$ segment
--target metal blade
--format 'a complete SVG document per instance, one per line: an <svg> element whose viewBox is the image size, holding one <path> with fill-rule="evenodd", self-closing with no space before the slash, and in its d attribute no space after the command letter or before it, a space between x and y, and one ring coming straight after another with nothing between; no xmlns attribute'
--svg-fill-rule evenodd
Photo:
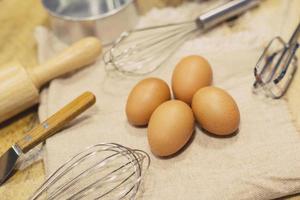
<svg viewBox="0 0 300 200"><path fill-rule="evenodd" d="M8 179L14 168L17 160L22 152L18 146L16 145L14 145L4 153L0 158L0 185L1 185Z"/></svg>

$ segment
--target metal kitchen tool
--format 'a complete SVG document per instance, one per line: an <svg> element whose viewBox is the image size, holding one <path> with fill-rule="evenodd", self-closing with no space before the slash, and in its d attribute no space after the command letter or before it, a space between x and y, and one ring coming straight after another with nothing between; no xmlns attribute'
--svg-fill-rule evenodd
<svg viewBox="0 0 300 200"><path fill-rule="evenodd" d="M69 122L87 109L95 103L95 96L89 92L85 92L80 96L64 107L45 121L33 129L23 138L15 144L3 154L0 158L0 185L4 183L9 177L12 173L14 169L16 163L21 154L26 153L40 143L44 141L48 138L53 135L61 129L62 129L65 124Z"/></svg>
<svg viewBox="0 0 300 200"><path fill-rule="evenodd" d="M265 96L277 99L282 97L288 89L291 82L297 69L297 58L295 54L299 47L299 43L298 40L300 36L300 23L299 23L288 43L284 42L284 40L279 36L272 39L263 52L256 65L254 71L255 81L253 85L253 93L261 93L265 94Z"/></svg>
<svg viewBox="0 0 300 200"><path fill-rule="evenodd" d="M118 38L123 31L131 30L136 24L138 20L138 13L135 1L133 0L42 0L43 5L50 15L52 30L58 38L67 43L71 43L87 36L94 36L99 37L104 45L111 43L117 38Z"/></svg>
<svg viewBox="0 0 300 200"><path fill-rule="evenodd" d="M30 199L33 200L45 199L50 200L76 200L83 199L87 200L94 199L107 199L111 200L118 199L126 199L130 200L135 199L138 191L141 186L141 181L145 173L145 169L149 168L150 162L150 158L148 154L140 150L131 149L115 143L110 143L106 144L98 144L88 148L76 155L61 166L45 181Z"/></svg>
<svg viewBox="0 0 300 200"><path fill-rule="evenodd" d="M77 42L54 57L38 66L26 69L19 62L9 63L0 67L0 123L38 103L39 99L39 89L49 81L60 76L83 67L94 62L101 52L101 44L99 40L90 36L89 38L85 38Z"/></svg>
<svg viewBox="0 0 300 200"><path fill-rule="evenodd" d="M123 33L119 39L115 42L110 50L105 53L103 58L106 65L111 65L117 70L126 74L146 74L155 70L186 40L197 33L205 31L226 20L238 15L259 4L260 0L233 0L221 6L211 10L206 13L199 16L196 20L185 22L151 27L139 29Z"/></svg>

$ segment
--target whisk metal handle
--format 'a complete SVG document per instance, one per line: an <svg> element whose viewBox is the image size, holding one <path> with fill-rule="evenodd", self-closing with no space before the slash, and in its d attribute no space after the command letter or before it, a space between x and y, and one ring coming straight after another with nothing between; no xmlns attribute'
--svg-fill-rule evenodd
<svg viewBox="0 0 300 200"><path fill-rule="evenodd" d="M260 0L233 0L223 5L213 9L202 15L197 18L197 23L200 28L205 30L210 28L220 23L233 17L243 13L249 9L254 7L258 5L260 2Z"/></svg>

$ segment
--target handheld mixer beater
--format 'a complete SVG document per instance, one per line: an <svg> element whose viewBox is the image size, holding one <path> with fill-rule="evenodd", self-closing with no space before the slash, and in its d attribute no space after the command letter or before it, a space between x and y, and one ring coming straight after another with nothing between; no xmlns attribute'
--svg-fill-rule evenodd
<svg viewBox="0 0 300 200"><path fill-rule="evenodd" d="M281 98L287 90L292 80L297 69L297 61L296 52L298 49L300 44L299 44L298 40L300 36L300 22L288 42L287 44L284 40L279 36L272 39L265 49L258 61L254 69L255 81L253 85L253 92L256 93L262 92L266 96L275 99Z"/></svg>
<svg viewBox="0 0 300 200"><path fill-rule="evenodd" d="M253 7L257 6L261 0L233 0L221 6L211 10L204 14L199 16L196 20L186 22L170 24L139 29L128 32L124 32L120 37L113 45L111 49L105 53L103 60L107 65L111 64L114 68L123 73L140 75L150 73L159 67L165 60L169 58L176 49L186 40L197 33L207 30L222 22L238 15Z"/></svg>
<svg viewBox="0 0 300 200"><path fill-rule="evenodd" d="M144 175L145 171L150 165L150 158L148 154L140 150L131 149L115 143L109 143L107 144L98 144L88 148L75 156L65 163L54 172L40 187L31 198L31 200L47 199L48 200L55 200L102 199L135 199L138 191L141 185L141 181Z"/></svg>

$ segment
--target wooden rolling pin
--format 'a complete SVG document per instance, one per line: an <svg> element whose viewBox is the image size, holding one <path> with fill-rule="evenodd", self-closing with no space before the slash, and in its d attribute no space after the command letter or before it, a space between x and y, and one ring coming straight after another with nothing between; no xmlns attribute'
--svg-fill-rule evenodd
<svg viewBox="0 0 300 200"><path fill-rule="evenodd" d="M30 70L26 70L20 63L13 63L0 67L0 123L6 120L32 106L38 103L39 99L39 90L44 84L57 77L92 63L100 54L102 49L100 41L97 39L92 37L88 37L77 42L53 58L39 66L35 67Z"/></svg>

